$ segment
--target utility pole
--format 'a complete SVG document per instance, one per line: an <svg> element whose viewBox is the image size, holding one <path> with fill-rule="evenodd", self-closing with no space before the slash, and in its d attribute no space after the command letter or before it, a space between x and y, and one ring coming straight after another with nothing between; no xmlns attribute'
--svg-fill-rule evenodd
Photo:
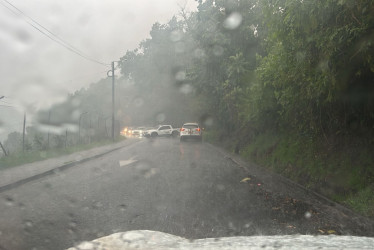
<svg viewBox="0 0 374 250"><path fill-rule="evenodd" d="M25 132L26 118L26 114L24 111L24 115L23 130L23 144L22 147L24 152L25 149Z"/></svg>
<svg viewBox="0 0 374 250"><path fill-rule="evenodd" d="M115 83L114 66L114 60L111 64L112 68L112 139L114 142L114 130L115 124L114 126L115 118L115 110L114 112L115 106L115 94L114 96L115 90Z"/></svg>
<svg viewBox="0 0 374 250"><path fill-rule="evenodd" d="M67 148L67 141L68 131L66 128L65 139L65 148Z"/></svg>
<svg viewBox="0 0 374 250"><path fill-rule="evenodd" d="M50 141L50 132L48 127L47 143L47 149L49 149ZM50 123L51 111L49 111L48 122L48 126L50 126Z"/></svg>
<svg viewBox="0 0 374 250"><path fill-rule="evenodd" d="M0 145L3 152L6 157L8 155L6 151L1 142L0 141Z"/></svg>
<svg viewBox="0 0 374 250"><path fill-rule="evenodd" d="M84 112L80 114L79 121L79 135L78 133L79 145L81 142L81 120L83 115L89 112Z"/></svg>
<svg viewBox="0 0 374 250"><path fill-rule="evenodd" d="M115 121L115 80L114 67L114 63L120 61L112 61L111 66L112 69L107 72L107 76L110 77L112 77L112 132L112 140L114 141L115 136L114 138ZM111 72L111 75L109 75L109 72Z"/></svg>

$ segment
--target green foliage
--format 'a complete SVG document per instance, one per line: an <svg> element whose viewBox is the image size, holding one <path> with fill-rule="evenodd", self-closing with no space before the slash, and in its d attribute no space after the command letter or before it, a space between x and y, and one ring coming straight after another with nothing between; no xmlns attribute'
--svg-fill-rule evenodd
<svg viewBox="0 0 374 250"><path fill-rule="evenodd" d="M122 126L152 125L167 123L178 126L187 121L200 121L203 126L207 116L215 122L205 134L207 141L227 143L244 157L256 161L311 187L325 186L321 192L331 196L346 198L349 192L360 192L374 183L373 161L370 152L374 143L374 0L246 0L200 0L197 12L174 17L165 24L155 23L151 28L150 37L139 44L138 48L123 55L119 64L123 77L117 79L116 114ZM63 137L66 127L73 128L71 139L86 141L107 137L108 130L106 122L111 112L111 79L104 79L69 96L67 101L52 108L50 120L47 112L40 113L40 123L54 127L57 131L53 141L55 147L63 147L65 142ZM20 134L11 134L5 145L15 151L20 149ZM34 132L32 146L39 149L44 147L46 138ZM81 137L77 136L78 126L81 130Z"/></svg>
<svg viewBox="0 0 374 250"><path fill-rule="evenodd" d="M54 158L66 155L96 147L112 144L114 141L108 139L100 142L91 143L91 144L78 145L66 148L57 148L49 150L41 151L30 150L25 152L18 152L5 157L0 158L0 171L7 168L21 165L38 161L44 160L50 158ZM124 137L120 137L114 142L120 142L118 141L124 140Z"/></svg>
<svg viewBox="0 0 374 250"><path fill-rule="evenodd" d="M352 208L356 211L366 216L370 217L374 217L374 191L373 187L367 187L352 195L345 201L343 202L347 205Z"/></svg>
<svg viewBox="0 0 374 250"><path fill-rule="evenodd" d="M257 72L263 85L272 85L279 108L280 120L287 127L291 125L294 129L315 135L322 133L343 130L351 133L350 126L352 122L356 123L360 129L374 126L372 96L374 92L373 84L369 83L374 75L371 56L373 52L372 42L374 37L372 30L374 23L373 15L374 5L372 1L297 1L286 0L284 1L267 1L265 8L265 21L269 30L269 39L266 44L268 55L262 60Z"/></svg>

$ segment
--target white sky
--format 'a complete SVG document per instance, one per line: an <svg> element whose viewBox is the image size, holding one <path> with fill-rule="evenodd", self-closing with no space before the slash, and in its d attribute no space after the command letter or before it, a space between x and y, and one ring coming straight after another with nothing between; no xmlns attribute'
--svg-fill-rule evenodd
<svg viewBox="0 0 374 250"><path fill-rule="evenodd" d="M117 60L124 55L126 51L135 49L141 41L148 37L151 26L157 21L165 24L173 15L178 14L181 6L185 6L188 11L196 10L197 3L193 0L62 0L6 0L14 5L30 17L87 55L97 60L107 63ZM24 110L31 113L36 110L62 100L68 92L73 92L94 82L106 76L106 71L111 69L86 60L72 53L43 35L28 24L24 20L11 12L1 4L9 6L4 0L0 0L0 96L6 97L0 101L0 105L17 105L19 111ZM0 107L0 135L4 133L4 129L12 122L19 121L19 115L14 114L14 109Z"/></svg>

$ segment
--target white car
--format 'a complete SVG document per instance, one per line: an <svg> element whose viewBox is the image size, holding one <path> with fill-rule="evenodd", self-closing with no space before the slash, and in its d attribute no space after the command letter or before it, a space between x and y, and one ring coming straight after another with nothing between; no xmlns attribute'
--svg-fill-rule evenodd
<svg viewBox="0 0 374 250"><path fill-rule="evenodd" d="M187 139L195 139L201 142L202 140L202 130L197 123L185 123L180 130L180 141L184 141Z"/></svg>
<svg viewBox="0 0 374 250"><path fill-rule="evenodd" d="M178 129L174 128L170 125L160 125L156 128L150 129L145 131L144 134L145 137L150 138L148 137L166 136L170 136L175 137L179 135Z"/></svg>
<svg viewBox="0 0 374 250"><path fill-rule="evenodd" d="M132 130L132 136L138 137L142 137L143 135L143 131L147 128L143 127L139 127Z"/></svg>

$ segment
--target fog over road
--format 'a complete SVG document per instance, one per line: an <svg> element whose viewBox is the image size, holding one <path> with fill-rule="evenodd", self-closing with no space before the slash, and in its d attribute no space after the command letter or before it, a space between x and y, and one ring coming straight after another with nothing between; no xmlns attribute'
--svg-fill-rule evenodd
<svg viewBox="0 0 374 250"><path fill-rule="evenodd" d="M141 229L159 231L194 239L199 238L248 235L317 234L333 233L338 234L373 235L360 221L320 201L315 200L311 195L295 188L281 189L284 185L276 177L250 168L246 171L222 151L206 143L188 142L180 143L178 139L166 138L138 140L129 146L55 174L0 194L1 201L0 206L0 249L64 249L85 240L90 240L117 232Z"/></svg>

